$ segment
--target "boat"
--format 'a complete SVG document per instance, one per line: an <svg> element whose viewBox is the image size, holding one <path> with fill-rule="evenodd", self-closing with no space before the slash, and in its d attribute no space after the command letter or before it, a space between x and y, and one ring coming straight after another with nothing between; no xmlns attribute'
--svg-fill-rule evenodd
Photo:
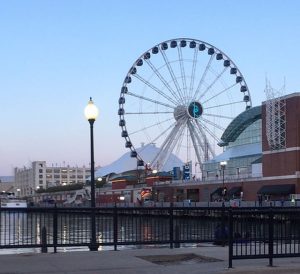
<svg viewBox="0 0 300 274"><path fill-rule="evenodd" d="M1 193L0 194L0 208L27 208L27 200L16 197L14 193L12 192L1 191L3 192Z"/></svg>
<svg viewBox="0 0 300 274"><path fill-rule="evenodd" d="M1 199L1 208L27 208L27 202L26 200L16 199L15 198L11 199L5 198L6 199Z"/></svg>

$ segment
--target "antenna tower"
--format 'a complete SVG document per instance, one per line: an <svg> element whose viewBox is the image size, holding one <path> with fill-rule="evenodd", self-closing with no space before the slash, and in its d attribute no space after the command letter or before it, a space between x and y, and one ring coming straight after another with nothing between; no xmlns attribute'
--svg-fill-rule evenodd
<svg viewBox="0 0 300 274"><path fill-rule="evenodd" d="M282 98L285 85L283 87L280 91L278 91L272 88L270 83L266 79L266 86L265 91L267 99L266 104L266 133L269 146L271 150L275 150L282 149L286 148L286 99Z"/></svg>

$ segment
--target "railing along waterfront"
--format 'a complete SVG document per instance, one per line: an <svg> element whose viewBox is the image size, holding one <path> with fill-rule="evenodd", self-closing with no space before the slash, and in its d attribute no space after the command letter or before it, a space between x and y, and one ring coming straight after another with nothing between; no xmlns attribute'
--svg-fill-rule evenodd
<svg viewBox="0 0 300 274"><path fill-rule="evenodd" d="M214 231L220 224L224 215L224 208L216 208L176 207L117 207L95 208L96 222L96 237L98 246L113 246L116 250L118 246L131 245L161 245L166 244L171 247L178 246L182 243L214 242ZM41 248L53 247L55 252L57 247L84 246L89 246L91 237L90 216L91 208L64 208L48 207L46 208L10 209L4 208L0 209L0 248Z"/></svg>
<svg viewBox="0 0 300 274"><path fill-rule="evenodd" d="M179 207L172 206L168 207L114 207L99 207L95 209L96 225L96 241L99 246L112 246L116 251L118 247L133 245L167 245L171 248L187 243L199 243L208 242L221 245L229 245L229 267L232 267L232 261L236 259L269 258L269 264L273 265L273 258L284 257L300 256L300 207L272 207L232 208L223 206L219 207L195 207L191 206ZM50 246L56 252L58 247L89 247L91 239L91 208L64 208L49 207L45 208L38 208L16 209L0 208L0 249L15 248L39 248L45 253Z"/></svg>
<svg viewBox="0 0 300 274"><path fill-rule="evenodd" d="M273 266L273 258L292 257L300 257L300 207L283 208L266 207L264 208L249 208L241 209L237 208L228 210L229 222L229 268L233 267L231 262L235 259L246 259L269 258L269 266Z"/></svg>

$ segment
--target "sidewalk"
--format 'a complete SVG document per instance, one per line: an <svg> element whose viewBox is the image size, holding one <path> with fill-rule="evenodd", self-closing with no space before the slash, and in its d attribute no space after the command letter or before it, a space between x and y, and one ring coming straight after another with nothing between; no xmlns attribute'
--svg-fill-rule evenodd
<svg viewBox="0 0 300 274"><path fill-rule="evenodd" d="M295 258L273 259L274 267L268 267L268 259L250 260L233 260L233 269L228 269L228 248L209 245L201 245L196 248L180 248L176 249L160 248L139 249L131 250L89 252L91 251L77 251L62 253L56 253L38 254L32 253L9 255L0 255L0 274L46 274L50 273L63 274L133 274L137 273L150 274L173 274L182 273L186 274L201 273L209 274L214 273L239 273L243 274L258 273L282 273L287 274L292 273L300 273L300 258Z"/></svg>

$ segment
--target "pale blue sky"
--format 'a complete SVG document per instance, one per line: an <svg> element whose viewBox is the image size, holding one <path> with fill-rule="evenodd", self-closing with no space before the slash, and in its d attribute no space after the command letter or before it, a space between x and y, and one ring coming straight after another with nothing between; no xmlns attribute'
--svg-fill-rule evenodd
<svg viewBox="0 0 300 274"><path fill-rule="evenodd" d="M172 1L153 0L149 1L136 0L128 1L83 1L69 0L44 1L0 0L0 99L1 107L0 175L12 175L13 167L23 167L36 160L45 160L50 164L67 164L80 166L89 164L89 126L83 115L83 110L91 95L100 110L100 115L95 124L95 161L98 166L108 164L126 152L118 123L118 100L123 80L134 61L144 52L160 42L174 38L187 37L205 41L222 50L235 62L246 79L252 98L253 105L259 105L265 98L264 90L266 74L275 88L281 88L285 76L287 93L300 91L300 53L300 2L296 0L284 1L275 0L265 1L260 0L242 1L203 1L198 0Z"/></svg>

